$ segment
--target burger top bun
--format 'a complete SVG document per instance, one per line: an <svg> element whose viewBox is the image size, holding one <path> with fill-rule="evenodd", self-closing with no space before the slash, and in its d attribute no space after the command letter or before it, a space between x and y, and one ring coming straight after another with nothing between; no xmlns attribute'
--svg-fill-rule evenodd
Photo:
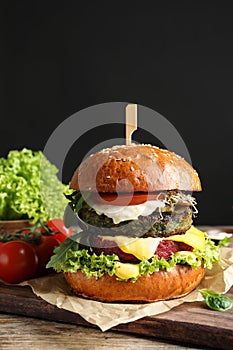
<svg viewBox="0 0 233 350"><path fill-rule="evenodd" d="M201 191L201 183L198 175L191 165L182 158L174 153L151 145L137 144L133 144L128 146L124 145L115 146L111 148L104 149L87 157L76 170L71 181L70 187L76 190L106 193L136 192L140 191L145 192L167 190Z"/></svg>

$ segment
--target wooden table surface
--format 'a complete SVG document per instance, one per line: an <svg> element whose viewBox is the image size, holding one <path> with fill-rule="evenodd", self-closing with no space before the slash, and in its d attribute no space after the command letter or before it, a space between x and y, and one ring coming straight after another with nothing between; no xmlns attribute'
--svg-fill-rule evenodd
<svg viewBox="0 0 233 350"><path fill-rule="evenodd" d="M71 350L78 349L87 350L106 349L110 350L121 349L147 350L151 349L172 350L198 349L198 348L161 341L146 337L119 333L111 331L103 332L97 329L79 326L58 322L41 320L39 319L13 315L7 314L0 314L0 350L48 350Z"/></svg>

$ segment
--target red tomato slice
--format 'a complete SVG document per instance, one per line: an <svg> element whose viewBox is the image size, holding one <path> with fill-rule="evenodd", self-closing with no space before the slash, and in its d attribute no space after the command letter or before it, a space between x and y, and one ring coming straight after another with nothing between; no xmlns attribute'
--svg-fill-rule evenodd
<svg viewBox="0 0 233 350"><path fill-rule="evenodd" d="M6 243L5 243L0 246L0 279L8 283L19 283L30 278L34 277L38 264L38 259L32 246L26 242L20 241L11 241Z"/></svg>
<svg viewBox="0 0 233 350"><path fill-rule="evenodd" d="M46 265L50 259L50 258L53 254L54 248L60 244L60 241L55 237L58 235L53 235L49 236L42 236L42 240L40 244L33 244L33 247L38 257L38 267L36 272L36 276L40 276L45 275L52 271L52 269L48 269L47 270Z"/></svg>
<svg viewBox="0 0 233 350"><path fill-rule="evenodd" d="M46 223L49 228L54 232L61 233L67 237L73 234L72 229L71 227L67 228L64 224L63 220L59 219L53 219L51 220L50 220Z"/></svg>
<svg viewBox="0 0 233 350"><path fill-rule="evenodd" d="M158 193L152 193L136 192L132 194L130 193L112 194L99 193L98 195L94 194L92 194L91 199L95 202L101 204L108 204L112 205L125 206L141 204L147 201L152 200L160 199L161 200L163 199L162 195Z"/></svg>

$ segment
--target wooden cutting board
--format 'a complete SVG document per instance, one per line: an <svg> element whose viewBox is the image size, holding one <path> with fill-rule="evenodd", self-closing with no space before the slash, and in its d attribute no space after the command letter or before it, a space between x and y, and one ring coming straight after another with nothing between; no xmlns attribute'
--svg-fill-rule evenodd
<svg viewBox="0 0 233 350"><path fill-rule="evenodd" d="M232 349L233 345L233 309L223 312L219 312L213 311L207 308L204 302L185 303L180 306L160 315L144 318L130 323L118 325L111 330L158 338L170 341L180 342L185 344L203 346L219 349ZM0 283L0 312L15 314L68 323L91 327L96 327L90 324L77 314L61 309L48 303L35 295L29 287L10 286ZM233 299L233 287L227 295Z"/></svg>

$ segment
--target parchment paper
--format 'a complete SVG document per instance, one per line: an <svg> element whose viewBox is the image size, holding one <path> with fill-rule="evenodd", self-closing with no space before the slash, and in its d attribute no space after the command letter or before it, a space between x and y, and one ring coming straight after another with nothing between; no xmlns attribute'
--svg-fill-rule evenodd
<svg viewBox="0 0 233 350"><path fill-rule="evenodd" d="M185 302L194 302L204 300L198 290L202 288L212 289L219 293L226 293L233 285L233 248L221 248L221 263L215 265L212 270L206 270L205 276L203 280L196 290L184 297L167 301L162 301L146 304L105 303L84 299L73 295L65 281L62 274L52 275L35 279L21 283L21 285L29 285L35 294L50 303L66 310L79 314L87 321L100 327L103 332L119 324L124 323L131 322L146 316L156 315L167 311Z"/></svg>

